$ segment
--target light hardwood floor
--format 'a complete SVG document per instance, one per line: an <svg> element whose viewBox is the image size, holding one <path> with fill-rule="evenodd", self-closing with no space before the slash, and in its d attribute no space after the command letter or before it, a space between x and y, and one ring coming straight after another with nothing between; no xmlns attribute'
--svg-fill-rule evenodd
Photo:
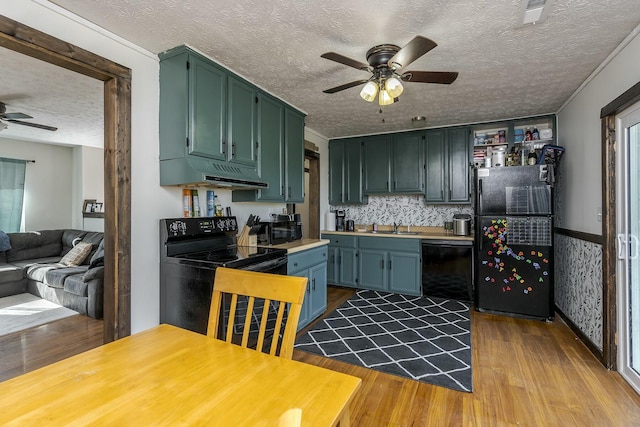
<svg viewBox="0 0 640 427"><path fill-rule="evenodd" d="M353 426L371 427L380 426L571 426L640 426L640 398L618 373L607 371L575 336L570 329L557 318L551 323L485 314L472 311L472 340L474 393L459 392L374 371L298 351L294 351L294 359L361 377L363 384L351 408ZM0 337L0 380L4 380L100 344L102 337L102 323L82 316L75 316L31 331ZM353 290L329 288L329 312L353 294Z"/></svg>

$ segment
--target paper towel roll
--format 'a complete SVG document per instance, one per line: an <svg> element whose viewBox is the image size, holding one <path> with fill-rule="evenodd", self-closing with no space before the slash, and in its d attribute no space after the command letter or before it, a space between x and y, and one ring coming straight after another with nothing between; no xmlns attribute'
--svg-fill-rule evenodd
<svg viewBox="0 0 640 427"><path fill-rule="evenodd" d="M328 231L335 231L336 227L335 221L336 223L335 213L331 212L327 212L325 215L325 229Z"/></svg>

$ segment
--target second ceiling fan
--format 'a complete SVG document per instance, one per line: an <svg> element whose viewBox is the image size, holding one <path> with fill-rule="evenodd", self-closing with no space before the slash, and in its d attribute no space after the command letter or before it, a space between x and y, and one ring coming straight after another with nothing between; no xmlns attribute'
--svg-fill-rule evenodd
<svg viewBox="0 0 640 427"><path fill-rule="evenodd" d="M321 57L358 69L372 73L371 78L354 81L322 91L330 94L363 84L365 84L359 96L371 103L377 97L380 105L389 105L396 101L403 91L401 81L405 82L450 84L454 82L458 76L458 72L424 71L402 71L405 67L437 46L435 42L423 36L416 36L402 48L392 44L384 44L373 47L367 51L366 56L368 64L355 60L334 52L324 53Z"/></svg>

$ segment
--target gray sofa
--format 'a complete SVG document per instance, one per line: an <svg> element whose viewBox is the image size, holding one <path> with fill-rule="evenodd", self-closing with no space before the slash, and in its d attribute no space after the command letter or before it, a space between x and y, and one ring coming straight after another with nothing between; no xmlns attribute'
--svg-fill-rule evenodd
<svg viewBox="0 0 640 427"><path fill-rule="evenodd" d="M28 292L42 298L56 303L93 318L103 318L104 262L103 233L69 229L59 229L20 233L6 233L4 237L8 237L9 245L2 248L8 250L0 252L0 297ZM70 266L60 264L61 259L79 242L91 243L91 251L80 265Z"/></svg>

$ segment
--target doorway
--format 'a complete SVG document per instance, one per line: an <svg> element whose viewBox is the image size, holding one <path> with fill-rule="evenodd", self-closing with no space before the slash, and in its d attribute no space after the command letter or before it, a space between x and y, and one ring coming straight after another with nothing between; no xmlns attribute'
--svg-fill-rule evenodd
<svg viewBox="0 0 640 427"><path fill-rule="evenodd" d="M618 370L636 391L640 393L640 242L640 105L639 102L619 114L616 121L617 148L616 171L617 250L618 342Z"/></svg>
<svg viewBox="0 0 640 427"><path fill-rule="evenodd" d="M131 213L130 209L131 191L131 70L93 53L0 15L0 46L82 74L104 82L104 182L105 230L111 230L104 236L105 256L103 339L105 343L130 335L131 331L131 306L130 302L131 268L130 257Z"/></svg>

